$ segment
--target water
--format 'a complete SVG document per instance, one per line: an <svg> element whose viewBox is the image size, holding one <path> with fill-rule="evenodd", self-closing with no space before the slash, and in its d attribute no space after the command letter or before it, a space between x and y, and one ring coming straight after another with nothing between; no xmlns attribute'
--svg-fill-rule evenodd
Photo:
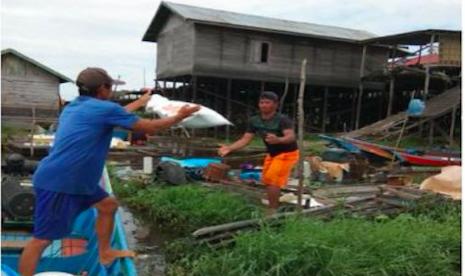
<svg viewBox="0 0 465 276"><path fill-rule="evenodd" d="M156 226L152 225L147 221L143 221L133 214L126 208L122 206L121 211L122 220L125 230L129 248L137 252L137 256L135 262L138 273L139 276L164 276L166 265L165 258L163 252L163 246L165 242L173 239L159 230Z"/></svg>

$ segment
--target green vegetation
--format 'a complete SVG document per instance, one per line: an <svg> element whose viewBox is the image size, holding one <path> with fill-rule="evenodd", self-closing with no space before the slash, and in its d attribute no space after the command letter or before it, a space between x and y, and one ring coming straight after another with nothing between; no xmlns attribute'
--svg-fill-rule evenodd
<svg viewBox="0 0 465 276"><path fill-rule="evenodd" d="M13 136L21 136L26 135L30 133L30 131L28 128L24 127L15 126L7 125L2 125L1 130L1 141L3 146L7 141L7 140Z"/></svg>
<svg viewBox="0 0 465 276"><path fill-rule="evenodd" d="M180 186L170 186L136 180L123 182L113 178L112 182L117 197L134 210L139 210L164 229L176 233L180 239L171 242L164 248L167 264L167 275L377 275L460 275L461 261L461 203L434 197L423 199L414 210L395 217L381 215L373 219L338 215L329 221L307 218L298 218L288 219L281 227L273 228L265 224L259 231L239 233L234 239L234 245L216 250L206 245L199 245L189 238L192 231L205 226L262 216L262 209L245 201L242 197L205 188L195 184Z"/></svg>
<svg viewBox="0 0 465 276"><path fill-rule="evenodd" d="M202 248L186 257L180 259L170 266L169 275L460 275L461 255L460 215L442 212L441 221L425 215L415 216L405 214L393 219L386 218L373 221L353 218L338 218L328 222L309 219L295 219L287 221L284 226L278 229L266 228L259 232L239 235L235 240L235 246L227 249L217 250Z"/></svg>
<svg viewBox="0 0 465 276"><path fill-rule="evenodd" d="M202 187L197 184L178 186L169 186L158 183L152 183L146 186L137 180L122 182L113 177L112 184L115 192L118 198L131 208L146 213L155 223L161 227L180 234L187 234L197 229L202 227L261 216L262 209L248 202L239 195L235 195L220 191L216 191Z"/></svg>

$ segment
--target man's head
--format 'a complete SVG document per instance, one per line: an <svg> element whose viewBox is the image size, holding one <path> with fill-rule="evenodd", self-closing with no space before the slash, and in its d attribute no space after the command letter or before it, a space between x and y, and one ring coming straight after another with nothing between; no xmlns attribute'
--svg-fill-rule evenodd
<svg viewBox="0 0 465 276"><path fill-rule="evenodd" d="M80 96L89 96L98 98L103 99L107 99L111 97L112 90L112 86L114 83L114 81L108 74L104 69L93 67L88 67L79 73L76 81L76 85L78 86Z"/></svg>
<svg viewBox="0 0 465 276"><path fill-rule="evenodd" d="M277 94L273 92L269 91L264 91L266 92L262 92L259 98L259 102L258 104L260 112L264 115L275 113L278 108L279 104L279 98Z"/></svg>

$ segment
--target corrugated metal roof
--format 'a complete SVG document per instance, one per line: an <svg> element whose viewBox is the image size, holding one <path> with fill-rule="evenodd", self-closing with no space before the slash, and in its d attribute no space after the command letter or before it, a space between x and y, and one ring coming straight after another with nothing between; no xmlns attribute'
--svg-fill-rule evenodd
<svg viewBox="0 0 465 276"><path fill-rule="evenodd" d="M164 22L168 17L166 13L167 10L180 16L186 20L191 20L198 23L210 24L243 29L248 29L261 31L303 36L314 37L331 40L336 40L354 42L371 38L376 37L376 35L365 31L317 24L285 20L265 17L218 10L168 2L162 2L159 7L157 12L144 36L143 41L149 41L156 42L158 33L161 29Z"/></svg>
<svg viewBox="0 0 465 276"><path fill-rule="evenodd" d="M29 57L28 57L21 53L13 49L9 48L2 50L1 53L2 56L6 54L12 54L20 58L29 62L42 69L53 75L59 79L60 83L73 82L73 80L54 70L48 67Z"/></svg>
<svg viewBox="0 0 465 276"><path fill-rule="evenodd" d="M435 36L434 42L438 42L438 35L445 34L456 35L461 36L461 30L434 29L427 29L425 30L419 30L413 31L382 36L372 38L362 41L362 43L367 44L371 44L400 45L424 45L430 43L432 34L436 35Z"/></svg>

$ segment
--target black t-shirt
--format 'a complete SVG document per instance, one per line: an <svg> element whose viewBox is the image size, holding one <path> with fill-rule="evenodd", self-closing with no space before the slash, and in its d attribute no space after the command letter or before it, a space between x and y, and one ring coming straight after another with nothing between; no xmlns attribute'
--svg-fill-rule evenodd
<svg viewBox="0 0 465 276"><path fill-rule="evenodd" d="M274 156L286 152L291 152L297 150L297 144L295 140L293 142L286 144L269 144L265 142L265 138L268 133L273 134L279 137L284 137L283 130L288 129L294 129L294 124L292 120L287 116L279 113L276 113L272 118L268 120L264 120L258 115L254 116L249 119L248 126L246 132L255 134L260 136L265 144L268 152L272 156Z"/></svg>

